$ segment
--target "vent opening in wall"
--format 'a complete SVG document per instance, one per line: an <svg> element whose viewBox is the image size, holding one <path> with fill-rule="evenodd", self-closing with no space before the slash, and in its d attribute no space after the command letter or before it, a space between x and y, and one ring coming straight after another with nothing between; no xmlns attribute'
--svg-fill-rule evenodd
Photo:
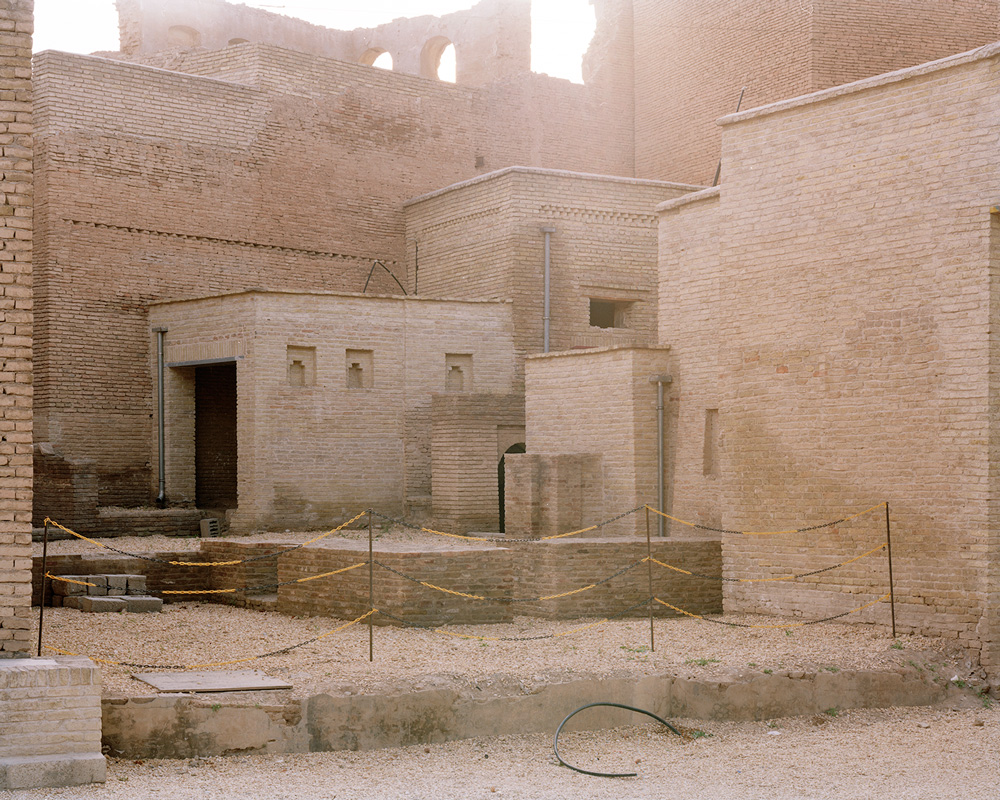
<svg viewBox="0 0 1000 800"><path fill-rule="evenodd" d="M346 354L346 385L348 389L369 389L374 388L374 353L370 350L359 350L347 349Z"/></svg>
<svg viewBox="0 0 1000 800"><path fill-rule="evenodd" d="M589 310L589 326L605 329L614 328L628 328L628 314L633 302L625 302L591 298Z"/></svg>

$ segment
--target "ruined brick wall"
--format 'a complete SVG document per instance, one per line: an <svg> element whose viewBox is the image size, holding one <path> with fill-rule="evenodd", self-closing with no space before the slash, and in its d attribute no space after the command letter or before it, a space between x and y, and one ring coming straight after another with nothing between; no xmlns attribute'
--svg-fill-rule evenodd
<svg viewBox="0 0 1000 800"><path fill-rule="evenodd" d="M3 45L0 55L0 241L0 357L3 363L0 385L0 495L3 499L0 511L0 658L27 655L30 648L30 584L32 471L32 215L33 210L31 57L33 22L33 0L5 0L0 3L0 35Z"/></svg>
<svg viewBox="0 0 1000 800"><path fill-rule="evenodd" d="M553 351L582 347L653 343L656 337L655 204L691 192L695 187L666 183L518 168L487 176L437 192L407 204L407 271L422 294L483 299L497 297L513 299L515 314L515 344L518 358L543 351L544 281L544 228L551 228L551 279L550 346ZM623 318L621 327L601 328L591 325L590 298L621 304Z"/></svg>
<svg viewBox="0 0 1000 800"><path fill-rule="evenodd" d="M714 121L734 111L742 87L747 87L743 110L957 53L1000 38L1000 4L995 0L957 0L953 2L884 0L779 0L763 3L752 0L709 0L695 4L678 0L635 0L636 176L700 183L711 182L719 158L721 134Z"/></svg>
<svg viewBox="0 0 1000 800"><path fill-rule="evenodd" d="M448 389L449 355L468 361L470 392L499 396L510 392L513 380L512 335L509 304L302 293L253 292L194 301L156 304L151 313L153 327L165 327L166 386L167 494L170 503L192 503L195 486L193 384L194 363L227 357L235 361L237 373L238 508L232 519L237 527L285 528L335 525L371 504L387 514L403 514L411 502L425 510L431 484L431 395ZM155 459L155 437L147 441L147 457ZM155 375L155 363L146 366Z"/></svg>
<svg viewBox="0 0 1000 800"><path fill-rule="evenodd" d="M371 29L335 30L261 9L215 0L117 0L122 55L131 60L167 67L181 52L196 49L216 50L246 42L266 44L354 63L371 63L381 52L390 53L394 71L436 80L441 51L448 43L455 45L457 84L482 85L525 73L530 69L530 3L525 0L484 0L468 10L440 16L402 17Z"/></svg>
<svg viewBox="0 0 1000 800"><path fill-rule="evenodd" d="M581 527L594 524L646 503L655 504L657 493L657 389L648 378L670 373L669 348L615 349L531 356L526 363L527 452L529 456L557 456L565 454L595 454L601 457L601 493L593 512L598 518L583 519ZM642 515L634 515L602 529L602 535L645 532ZM542 530L533 533L549 534L565 532L560 530ZM545 496L540 502L552 503L555 499Z"/></svg>
<svg viewBox="0 0 1000 800"><path fill-rule="evenodd" d="M701 204L721 239L718 253L693 254L670 280L677 292L692 291L718 274L718 384L722 438L722 528L777 530L829 522L887 500L891 503L898 628L956 637L982 652L984 663L996 666L996 613L986 605L995 594L997 527L990 522L996 494L990 444L996 424L988 365L995 346L995 277L988 254L997 228L989 210L1000 194L996 152L998 47L739 116L725 127L724 152L727 174L717 209ZM878 545L886 537L881 509L857 520L797 537L732 537L723 542L726 574L769 576L830 566ZM727 607L742 610L775 610L815 618L852 609L886 592L885 554L800 584L727 584ZM694 207L662 216L667 240L699 234L704 228ZM686 341L663 307L660 339ZM678 347L678 373L685 377L698 351ZM687 413L699 418L703 411L680 398L681 430ZM882 605L870 617L887 623L889 610ZM706 394L715 382L704 376Z"/></svg>
<svg viewBox="0 0 1000 800"><path fill-rule="evenodd" d="M50 442L71 459L93 459L99 475L101 504L136 505L150 502L148 453L154 390L149 377L146 308L150 301L252 287L361 291L373 260L380 257L406 284L403 201L494 167L522 161L615 171L631 163L630 142L616 139L616 127L603 125L599 104L580 87L557 81L547 83L572 106L566 116L590 136L588 147L553 136L538 150L534 130L544 126L544 117L523 125L526 97L543 107L560 105L532 79L490 93L257 45L241 45L230 55L200 55L202 67L257 82L251 86L50 51L37 57L39 125L39 295L45 302L38 321L38 439ZM374 273L369 292L400 292L381 268Z"/></svg>

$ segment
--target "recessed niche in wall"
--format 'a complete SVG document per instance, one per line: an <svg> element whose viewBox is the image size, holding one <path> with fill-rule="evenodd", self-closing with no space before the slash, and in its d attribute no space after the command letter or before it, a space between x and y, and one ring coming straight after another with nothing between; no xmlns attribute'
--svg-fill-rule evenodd
<svg viewBox="0 0 1000 800"><path fill-rule="evenodd" d="M719 409L706 409L705 414L704 444L703 453L703 475L708 476L718 476L719 468L720 435L719 424Z"/></svg>
<svg viewBox="0 0 1000 800"><path fill-rule="evenodd" d="M446 354L445 359L445 392L471 392L473 387L473 356L469 354Z"/></svg>
<svg viewBox="0 0 1000 800"><path fill-rule="evenodd" d="M347 349L346 354L346 384L348 389L369 389L374 388L374 352L370 350L361 350Z"/></svg>
<svg viewBox="0 0 1000 800"><path fill-rule="evenodd" d="M289 346L287 348L287 376L288 384L295 387L315 386L316 372L316 347Z"/></svg>

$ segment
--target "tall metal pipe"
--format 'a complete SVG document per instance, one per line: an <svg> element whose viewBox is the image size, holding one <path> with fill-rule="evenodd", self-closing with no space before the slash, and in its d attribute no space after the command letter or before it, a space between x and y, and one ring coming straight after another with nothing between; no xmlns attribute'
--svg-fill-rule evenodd
<svg viewBox="0 0 1000 800"><path fill-rule="evenodd" d="M547 354L550 350L550 307L551 293L550 289L551 265L551 235L556 232L556 229L551 227L544 227L541 229L544 234L544 311L543 315L544 341L543 352Z"/></svg>
<svg viewBox="0 0 1000 800"><path fill-rule="evenodd" d="M657 383L657 484L658 488L657 501L657 507L661 513L657 515L659 538L664 536L664 523L665 519L662 515L665 510L665 487L664 466L665 462L664 441L664 385L672 383L672 377L668 375L658 375L650 378L650 383Z"/></svg>
<svg viewBox="0 0 1000 800"><path fill-rule="evenodd" d="M158 432L158 479L159 489L157 499L158 506L162 507L166 506L165 477L165 424L164 413L165 409L164 394L164 379L165 375L164 352L164 339L167 328L155 328L154 331L157 335L157 374Z"/></svg>

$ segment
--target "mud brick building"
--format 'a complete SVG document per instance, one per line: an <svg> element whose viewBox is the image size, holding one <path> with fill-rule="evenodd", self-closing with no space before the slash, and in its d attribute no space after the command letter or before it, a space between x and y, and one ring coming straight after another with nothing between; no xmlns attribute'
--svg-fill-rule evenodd
<svg viewBox="0 0 1000 800"><path fill-rule="evenodd" d="M394 22L371 30L336 31L218 0L120 0L121 51L86 57L46 51L34 57L34 149L17 139L30 133L17 92L27 64L4 66L5 183L4 294L6 517L0 560L0 635L23 651L30 426L34 414L35 515L98 531L111 508L163 505L189 516L224 515L235 530L338 523L348 509L374 505L454 530L516 528L528 536L599 521L665 494L665 512L710 528L769 530L823 523L888 500L893 513L899 626L960 638L995 672L1000 666L1000 550L996 276L998 272L999 0L705 0L593 0L598 25L580 86L531 72L528 0L485 0L466 12ZM768 577L853 556L881 535L846 523L798 540L721 535L726 574ZM726 607L817 616L873 600L871 581L851 570L821 575L807 596L770 584L726 584ZM456 47L457 81L438 80L438 63L447 46ZM28 244L31 197L15 177L33 166L35 241ZM665 379L664 435L657 439L657 389L651 378ZM31 323L27 253L34 253L34 332ZM370 66L382 51L393 55L393 72ZM630 522L608 534L635 534Z"/></svg>

